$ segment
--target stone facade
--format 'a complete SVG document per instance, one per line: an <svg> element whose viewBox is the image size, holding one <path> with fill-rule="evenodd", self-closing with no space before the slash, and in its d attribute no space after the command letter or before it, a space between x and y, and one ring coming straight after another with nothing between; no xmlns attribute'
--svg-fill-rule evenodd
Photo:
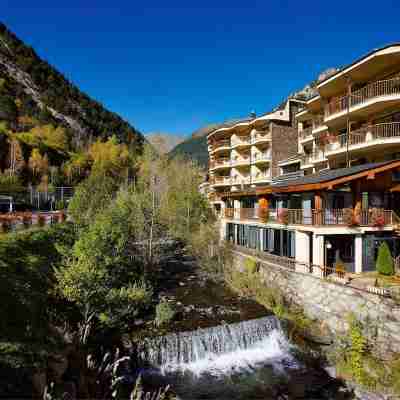
<svg viewBox="0 0 400 400"><path fill-rule="evenodd" d="M268 263L256 257L252 257L259 263L261 279L265 285L279 289L288 301L302 308L306 316L312 319L320 321L323 326L327 328L337 337L348 334L348 324L347 320L349 313L353 313L368 328L365 333L370 341L374 346L374 350L380 357L387 357L394 353L400 353L400 304L391 299L319 278L312 275L293 271L277 265ZM244 259L250 256L234 251L234 258L233 267L239 270L243 270Z"/></svg>
<svg viewBox="0 0 400 400"><path fill-rule="evenodd" d="M293 126L293 123L285 125L280 123L271 122L272 148L272 177L277 177L280 173L280 169L278 163L283 160L288 158L288 156L297 152L297 134L298 136L297 129Z"/></svg>

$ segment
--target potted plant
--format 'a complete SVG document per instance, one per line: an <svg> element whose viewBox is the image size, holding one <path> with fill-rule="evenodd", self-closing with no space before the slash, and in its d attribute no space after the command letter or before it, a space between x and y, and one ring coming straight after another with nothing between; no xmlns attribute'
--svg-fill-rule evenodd
<svg viewBox="0 0 400 400"><path fill-rule="evenodd" d="M282 224L287 225L288 223L288 210L284 208L278 210L278 222Z"/></svg>
<svg viewBox="0 0 400 400"><path fill-rule="evenodd" d="M374 207L371 211L371 222L374 227L383 227L385 224L385 220L383 211L379 209L375 208Z"/></svg>
<svg viewBox="0 0 400 400"><path fill-rule="evenodd" d="M259 209L259 216L261 221L267 223L269 219L269 209L267 208L262 207L260 208Z"/></svg>
<svg viewBox="0 0 400 400"><path fill-rule="evenodd" d="M343 221L345 225L352 226L354 221L353 215L354 217L353 210L349 208L347 208L343 210Z"/></svg>

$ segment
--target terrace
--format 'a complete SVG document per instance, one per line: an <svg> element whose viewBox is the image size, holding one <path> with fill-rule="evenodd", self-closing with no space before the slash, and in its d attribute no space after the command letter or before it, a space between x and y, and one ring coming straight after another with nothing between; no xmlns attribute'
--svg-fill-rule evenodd
<svg viewBox="0 0 400 400"><path fill-rule="evenodd" d="M385 108L385 103L395 104L400 103L400 76L392 79L378 81L368 84L362 88L353 92L349 95L339 97L328 103L325 107L325 121L329 121L337 117L344 115L348 112L351 113L356 111L371 112L377 111L383 107L378 105L381 103Z"/></svg>

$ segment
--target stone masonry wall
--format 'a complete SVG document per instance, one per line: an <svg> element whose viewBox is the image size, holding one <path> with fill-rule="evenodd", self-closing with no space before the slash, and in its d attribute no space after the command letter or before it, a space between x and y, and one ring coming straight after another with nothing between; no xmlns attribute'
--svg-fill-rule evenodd
<svg viewBox="0 0 400 400"><path fill-rule="evenodd" d="M286 159L291 155L296 154L298 149L297 128L289 125L279 124L273 122L271 123L272 157L272 177L275 177L279 175L279 171L278 162L282 160Z"/></svg>
<svg viewBox="0 0 400 400"><path fill-rule="evenodd" d="M393 353L400 353L400 305L391 299L380 296L326 280L308 274L292 271L280 266L268 263L256 257L252 257L259 263L261 279L266 286L279 288L287 300L301 307L309 318L318 320L334 334L339 335L347 334L348 328L347 318L350 312L354 313L360 321L364 321L369 330L365 333L372 344L373 342L375 352L383 357L388 356ZM244 264L244 258L251 257L234 251L233 267L239 270L243 270Z"/></svg>

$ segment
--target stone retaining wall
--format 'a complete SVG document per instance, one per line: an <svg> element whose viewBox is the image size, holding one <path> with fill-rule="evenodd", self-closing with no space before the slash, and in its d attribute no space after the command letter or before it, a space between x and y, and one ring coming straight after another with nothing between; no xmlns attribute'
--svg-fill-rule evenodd
<svg viewBox="0 0 400 400"><path fill-rule="evenodd" d="M279 288L287 300L301 307L309 318L318 320L335 335L344 335L348 333L348 316L351 312L368 327L366 334L370 342L374 344L376 353L384 357L388 356L393 353L400 353L400 305L391 299L316 277L312 275L294 271L278 265L269 263L255 256L250 256L234 251L233 267L242 271L244 267L244 260L249 257L255 259L260 265L259 273L266 286Z"/></svg>

